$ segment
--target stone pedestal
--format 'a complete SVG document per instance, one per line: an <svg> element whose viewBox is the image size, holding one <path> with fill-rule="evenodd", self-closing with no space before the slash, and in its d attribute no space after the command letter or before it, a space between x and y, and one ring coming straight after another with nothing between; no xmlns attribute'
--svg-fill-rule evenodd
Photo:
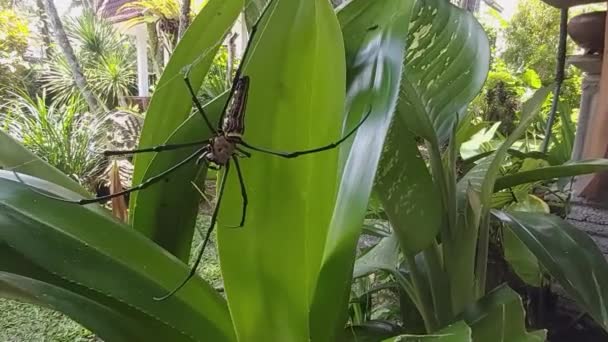
<svg viewBox="0 0 608 342"><path fill-rule="evenodd" d="M568 57L568 63L582 70L584 74L578 123L572 156L572 160L589 159L584 156L585 143L591 129L590 124L598 121L592 116L597 115L596 107L599 99L600 77L602 65L601 56L595 55L582 55ZM589 182L592 176L580 176L574 181L569 213L567 217L568 221L587 233L593 238L604 255L608 255L608 206L602 201L596 201L579 196Z"/></svg>
<svg viewBox="0 0 608 342"><path fill-rule="evenodd" d="M581 160L585 142L585 137L587 136L588 128L591 116L594 112L597 101L599 90L599 85L601 70L601 60L600 56L594 55L583 55L579 56L572 56L568 58L568 63L582 70L584 74L578 123L575 141L572 156L572 160Z"/></svg>

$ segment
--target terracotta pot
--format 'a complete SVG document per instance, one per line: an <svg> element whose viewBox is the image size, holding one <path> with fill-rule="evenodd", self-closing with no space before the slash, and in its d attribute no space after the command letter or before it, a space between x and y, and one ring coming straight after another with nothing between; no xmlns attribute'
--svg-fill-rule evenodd
<svg viewBox="0 0 608 342"><path fill-rule="evenodd" d="M568 24L568 32L572 39L580 46L585 49L587 53L602 53L604 46L604 38L606 18L606 11L599 11L582 14L572 18Z"/></svg>
<svg viewBox="0 0 608 342"><path fill-rule="evenodd" d="M561 8L565 8L580 5L594 3L604 2L606 0L541 0L546 3L555 7Z"/></svg>

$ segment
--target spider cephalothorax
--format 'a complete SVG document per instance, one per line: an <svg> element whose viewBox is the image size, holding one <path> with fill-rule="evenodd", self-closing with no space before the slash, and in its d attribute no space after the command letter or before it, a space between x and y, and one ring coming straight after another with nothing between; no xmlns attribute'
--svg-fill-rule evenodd
<svg viewBox="0 0 608 342"><path fill-rule="evenodd" d="M222 134L210 139L209 146L209 152L200 157L208 161L220 166L225 166L235 154L237 141L234 140L234 139Z"/></svg>

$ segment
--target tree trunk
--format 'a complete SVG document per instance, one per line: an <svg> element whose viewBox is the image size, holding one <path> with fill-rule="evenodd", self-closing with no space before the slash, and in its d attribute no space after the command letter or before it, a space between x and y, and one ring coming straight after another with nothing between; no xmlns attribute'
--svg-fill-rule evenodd
<svg viewBox="0 0 608 342"><path fill-rule="evenodd" d="M36 4L38 8L38 13L41 21L40 30L40 34L41 34L44 46L45 57L50 58L52 54L51 41L50 32L48 22L48 17L47 17L43 1L41 0L36 0Z"/></svg>
<svg viewBox="0 0 608 342"><path fill-rule="evenodd" d="M150 54L152 57L153 67L157 78L160 78L163 68L163 61L161 44L159 44L159 37L156 26L155 22L145 24L147 29Z"/></svg>
<svg viewBox="0 0 608 342"><path fill-rule="evenodd" d="M179 25L178 36L180 40L181 38L187 29L190 23L190 18L189 16L191 8L191 0L181 0L179 23Z"/></svg>
<svg viewBox="0 0 608 342"><path fill-rule="evenodd" d="M56 8L52 0L44 0L44 4L48 18L54 31L56 41L65 57L73 75L76 85L80 91L92 112L97 112L100 106L92 93L88 88L87 83L82 70L75 55L74 51L68 39Z"/></svg>

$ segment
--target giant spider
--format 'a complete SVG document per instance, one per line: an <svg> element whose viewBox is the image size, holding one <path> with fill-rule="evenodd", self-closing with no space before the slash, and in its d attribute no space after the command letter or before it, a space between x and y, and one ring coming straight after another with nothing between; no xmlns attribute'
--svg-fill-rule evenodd
<svg viewBox="0 0 608 342"><path fill-rule="evenodd" d="M198 164L204 162L208 167L216 169L224 169L218 192L217 202L212 214L210 224L200 249L197 254L196 260L185 279L173 290L161 297L155 297L154 300L165 300L181 289L195 274L216 223L225 187L228 174L233 163L236 170L240 186L242 201L242 210L240 224L234 228L242 227L246 221L248 199L245 183L238 158L251 156L250 150L289 159L313 153L329 150L337 147L355 133L370 115L371 110L363 117L359 123L340 139L332 143L319 147L305 150L288 152L276 151L252 145L244 140L243 135L245 130L244 119L246 108L250 77L242 74L244 63L241 62L234 78L228 99L225 104L217 127L213 126L197 97L196 92L189 79L189 68L184 75L184 81L194 105L202 117L212 134L208 139L194 142L175 144L167 144L133 150L109 151L103 152L107 156L128 155L142 153L167 151L196 146L201 146L196 151L180 162L163 172L146 180L138 185L113 194L87 199L73 200L43 195L61 201L82 205L101 202L133 192L144 189L160 181L173 172L195 160ZM242 62L247 58L260 21L264 17L274 0L270 0L251 30L249 42L243 55Z"/></svg>

